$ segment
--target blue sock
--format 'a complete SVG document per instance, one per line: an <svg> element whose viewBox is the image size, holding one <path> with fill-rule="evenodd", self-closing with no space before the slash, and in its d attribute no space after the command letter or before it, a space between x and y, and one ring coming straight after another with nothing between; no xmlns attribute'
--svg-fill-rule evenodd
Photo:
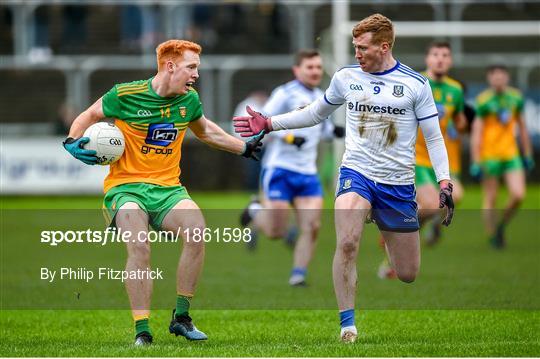
<svg viewBox="0 0 540 359"><path fill-rule="evenodd" d="M305 268L296 267L292 269L291 275L301 275L305 277L307 273L307 269Z"/></svg>
<svg viewBox="0 0 540 359"><path fill-rule="evenodd" d="M340 323L342 328L355 325L354 313L354 309L350 309L348 310L341 311L339 312L340 318Z"/></svg>

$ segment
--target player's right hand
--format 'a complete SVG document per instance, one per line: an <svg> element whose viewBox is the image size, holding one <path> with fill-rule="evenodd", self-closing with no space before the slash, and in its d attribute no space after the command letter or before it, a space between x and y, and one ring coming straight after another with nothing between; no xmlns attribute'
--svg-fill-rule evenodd
<svg viewBox="0 0 540 359"><path fill-rule="evenodd" d="M93 165L97 164L96 151L92 150L87 150L83 148L83 145L89 142L91 140L87 137L82 137L78 139L74 139L69 137L63 142L63 146L72 156L86 164Z"/></svg>
<svg viewBox="0 0 540 359"><path fill-rule="evenodd" d="M251 109L250 106L246 106L246 110L249 116L243 116L233 117L233 125L236 133L240 133L240 137L251 137L260 134L263 130L266 134L272 131L270 119L258 112Z"/></svg>
<svg viewBox="0 0 540 359"><path fill-rule="evenodd" d="M473 163L470 165L469 172L470 175L474 180L479 182L482 178L482 167L477 163Z"/></svg>

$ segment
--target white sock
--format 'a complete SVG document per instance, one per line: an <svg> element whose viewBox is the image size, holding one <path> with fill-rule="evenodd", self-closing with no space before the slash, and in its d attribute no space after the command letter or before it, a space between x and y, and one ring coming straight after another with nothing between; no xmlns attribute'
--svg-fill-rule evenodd
<svg viewBox="0 0 540 359"><path fill-rule="evenodd" d="M341 335L342 337L345 332L351 332L357 335L357 330L356 326L352 325L354 326L349 326L341 328Z"/></svg>
<svg viewBox="0 0 540 359"><path fill-rule="evenodd" d="M263 208L261 204L256 202L253 203L248 206L248 212L250 216L250 217L254 218L257 215L258 211L262 209Z"/></svg>

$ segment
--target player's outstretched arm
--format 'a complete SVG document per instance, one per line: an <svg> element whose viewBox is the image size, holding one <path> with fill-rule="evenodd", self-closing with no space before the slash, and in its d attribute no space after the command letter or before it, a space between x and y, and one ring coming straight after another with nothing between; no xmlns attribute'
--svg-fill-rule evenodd
<svg viewBox="0 0 540 359"><path fill-rule="evenodd" d="M325 101L323 96L309 105L301 109L270 117L265 116L262 114L253 110L248 105L246 109L248 116L233 117L235 132L244 137L251 137L263 131L267 133L273 131L309 127L319 124L341 105L332 105Z"/></svg>
<svg viewBox="0 0 540 359"><path fill-rule="evenodd" d="M92 105L75 119L70 129L69 134L63 144L64 147L72 156L86 164L93 165L97 163L96 151L83 149L83 145L90 141L87 137L82 137L85 130L93 124L96 123L105 117L102 108L102 99L100 98Z"/></svg>
<svg viewBox="0 0 540 359"><path fill-rule="evenodd" d="M199 140L214 148L233 153L258 160L254 153L260 152L262 144L261 141L265 133L261 133L245 143L237 138L229 134L212 121L203 116L202 117L190 123L189 127Z"/></svg>

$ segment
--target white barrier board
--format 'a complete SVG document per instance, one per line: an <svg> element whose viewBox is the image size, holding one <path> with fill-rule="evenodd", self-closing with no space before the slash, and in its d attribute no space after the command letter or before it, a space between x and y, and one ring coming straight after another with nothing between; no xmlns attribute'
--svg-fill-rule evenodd
<svg viewBox="0 0 540 359"><path fill-rule="evenodd" d="M64 150L61 144L64 138L49 138L11 139L1 138L0 143L0 194L103 194L103 181L109 170L109 166L89 166L73 158L68 152Z"/></svg>

